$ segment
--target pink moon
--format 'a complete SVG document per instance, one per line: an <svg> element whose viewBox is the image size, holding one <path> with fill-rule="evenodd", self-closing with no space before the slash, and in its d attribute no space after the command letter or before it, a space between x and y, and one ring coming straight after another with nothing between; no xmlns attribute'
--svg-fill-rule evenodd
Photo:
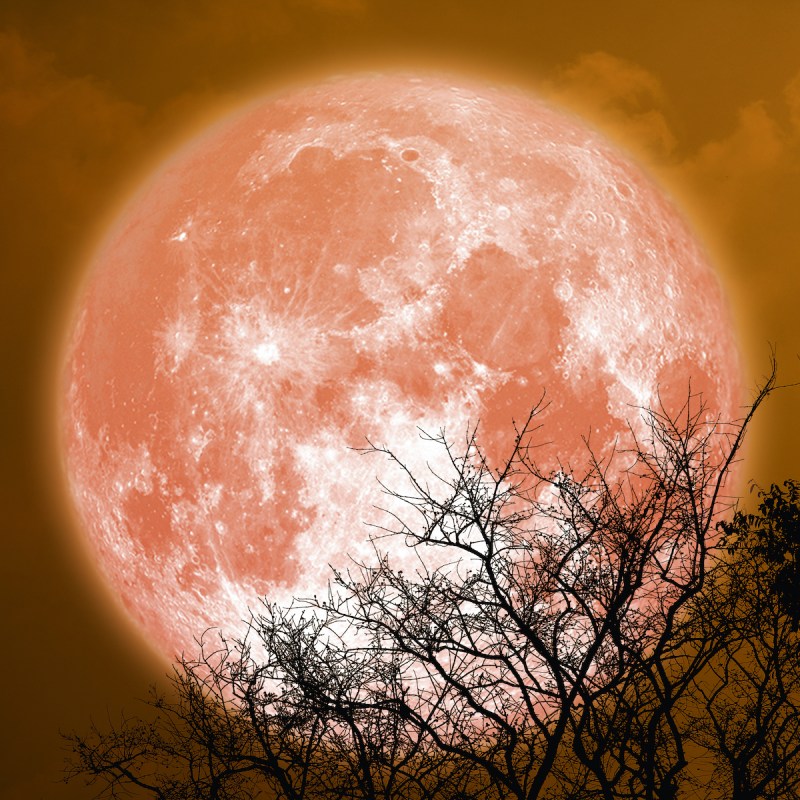
<svg viewBox="0 0 800 800"><path fill-rule="evenodd" d="M628 421L660 399L669 409L685 402L689 381L716 417L736 419L741 398L739 357L725 298L705 255L679 213L643 173L595 131L529 94L405 75L350 77L260 100L191 142L167 162L130 203L96 254L79 296L66 340L60 416L66 479L80 523L100 570L116 596L162 654L196 653L195 639L210 627L236 635L261 597L282 601L323 590L333 566L369 556L369 524L382 521L379 480L394 481L385 464L354 452L369 440L392 447L419 474L443 456L417 432L445 430L456 443L480 420L479 440L492 460L506 455L514 436L512 420L524 420L545 389L550 404L543 418L541 460L584 463L584 436L601 453L628 434Z"/></svg>

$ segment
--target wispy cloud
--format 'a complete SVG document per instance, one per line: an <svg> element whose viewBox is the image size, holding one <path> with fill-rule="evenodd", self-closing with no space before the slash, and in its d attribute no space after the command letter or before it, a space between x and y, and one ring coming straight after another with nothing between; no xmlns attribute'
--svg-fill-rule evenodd
<svg viewBox="0 0 800 800"><path fill-rule="evenodd" d="M594 120L613 135L622 139L634 149L660 160L668 156L675 150L676 138L669 125L665 111L668 106L668 99L657 77L638 65L604 52L595 52L582 55L573 62L558 70L548 85L549 93Z"/></svg>

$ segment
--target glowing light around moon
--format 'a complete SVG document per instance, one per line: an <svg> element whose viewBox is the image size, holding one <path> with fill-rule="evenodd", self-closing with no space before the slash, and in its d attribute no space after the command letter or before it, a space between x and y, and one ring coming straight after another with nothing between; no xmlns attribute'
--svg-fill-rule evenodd
<svg viewBox="0 0 800 800"><path fill-rule="evenodd" d="M481 442L491 457L502 458L513 436L512 418L523 419L545 388L552 403L544 420L550 447L541 458L583 461L582 435L601 451L623 435L633 407L685 401L688 379L722 417L735 418L740 392L737 351L719 284L685 223L649 180L597 134L529 96L481 87L453 87L439 79L393 76L348 78L261 101L197 139L167 163L131 203L99 251L78 302L65 356L62 425L66 470L77 513L103 573L128 610L166 655L194 650L193 638L214 625L234 633L260 595L281 599L321 589L332 564L366 553L367 522L378 520L376 462L349 451L369 439L387 444L421 472L432 455L416 435L417 427L458 435L481 419Z"/></svg>

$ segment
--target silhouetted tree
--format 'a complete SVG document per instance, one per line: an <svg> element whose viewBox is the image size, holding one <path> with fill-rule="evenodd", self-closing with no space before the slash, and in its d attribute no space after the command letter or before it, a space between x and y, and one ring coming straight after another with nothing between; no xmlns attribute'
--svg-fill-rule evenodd
<svg viewBox="0 0 800 800"><path fill-rule="evenodd" d="M340 594L317 608L367 637L367 650L393 660L402 676L414 678L413 689L400 695L385 693L381 699L444 752L477 768L502 796L539 797L556 767L559 753L568 744L588 772L595 791L608 798L617 795L625 779L633 781L630 796L658 796L686 765L682 738L672 719L677 683L669 677L664 650L675 651L677 619L689 601L702 588L710 533L720 508L720 488L740 443L744 425L731 428L705 422L705 409L692 397L677 418L651 411L645 416L647 435L634 449L604 462L593 459L583 475L565 472L543 475L531 457L531 419L518 436L515 451L500 472L492 472L472 437L463 457L452 457L453 477L444 479L446 491L438 493L399 464L409 484L402 493L393 491L418 517L410 522L397 516L388 535L402 535L416 550L443 549L442 567L404 576L386 558L335 579ZM644 763L617 762L610 770L610 737L618 735L618 723L607 715L609 699L622 700L632 680L640 697L651 694L648 730L635 731ZM674 749L674 763L662 772L664 758L654 762L651 753ZM592 751L584 747L586 727L593 726ZM635 706L639 720L645 707L640 701ZM631 459L622 471L616 462Z"/></svg>
<svg viewBox="0 0 800 800"><path fill-rule="evenodd" d="M796 483L788 480L782 488L774 485L767 491L760 491L758 513L735 512L732 521L721 523L728 559L719 565L705 593L715 604L711 618L727 627L725 635L715 634L722 647L695 682L692 700L695 722L691 729L691 739L705 749L713 762L712 781L724 795L739 800L754 800L758 798L794 798L800 796L800 636L797 632L800 584L794 559L800 551L800 492Z"/></svg>
<svg viewBox="0 0 800 800"><path fill-rule="evenodd" d="M67 774L100 782L100 796L116 797L135 786L158 798L520 798L675 798L688 762L686 748L698 722L685 711L705 672L731 656L738 619L705 593L709 570L725 563L714 557L715 525L730 507L722 490L753 414L775 385L773 370L743 420L733 425L711 420L699 399L690 395L681 412L645 411L630 449L600 458L590 452L585 469L542 470L535 461L540 403L517 432L511 454L499 469L489 465L473 431L458 451L442 433L428 438L446 452L450 472L416 476L387 448L371 445L366 452L391 459L403 481L389 491L395 509L374 539L375 559L334 574L327 596L295 602L289 609L267 603L253 616L248 637L203 650L198 660L181 662L173 677L171 699L153 695L154 720L125 719L113 730L70 737L74 757ZM420 558L413 575L397 569L383 548L384 537L400 537Z"/></svg>
<svg viewBox="0 0 800 800"><path fill-rule="evenodd" d="M788 479L781 487L774 484L767 490L760 490L758 494L760 501L757 513L737 512L731 522L723 525L731 547L761 558L769 567L767 572L782 612L788 616L795 632L800 624L800 483Z"/></svg>

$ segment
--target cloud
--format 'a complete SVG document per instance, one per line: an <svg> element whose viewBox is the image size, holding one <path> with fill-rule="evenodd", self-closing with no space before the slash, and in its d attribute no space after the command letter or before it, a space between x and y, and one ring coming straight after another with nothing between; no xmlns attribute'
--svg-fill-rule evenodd
<svg viewBox="0 0 800 800"><path fill-rule="evenodd" d="M664 112L669 103L658 78L640 66L604 52L580 55L578 59L559 71L548 87L551 94L591 119L615 138L620 139L631 148L649 159L664 160L673 153L677 142Z"/></svg>
<svg viewBox="0 0 800 800"><path fill-rule="evenodd" d="M800 72L787 84L784 90L784 97L789 113L789 119L793 130L796 134L800 132Z"/></svg>
<svg viewBox="0 0 800 800"><path fill-rule="evenodd" d="M787 133L769 113L764 102L755 102L739 110L736 127L723 139L709 142L702 146L697 153L682 165L682 169L691 175L694 180L709 185L715 185L726 192L741 190L742 184L774 170L788 154L790 141Z"/></svg>
<svg viewBox="0 0 800 800"><path fill-rule="evenodd" d="M92 201L116 172L120 172L127 158L140 147L144 114L142 109L113 95L90 77L70 77L58 72L50 55L29 45L15 31L0 31L0 164L7 187L14 187L4 198L8 213L21 216L20 223L63 226L71 220L53 218L58 214L80 214L92 205Z"/></svg>
<svg viewBox="0 0 800 800"><path fill-rule="evenodd" d="M795 220L800 201L800 74L785 86L782 107L771 108L763 101L753 102L739 109L735 127L725 136L706 143L672 170L674 179L684 185L697 197L704 216L713 220L716 227L726 232L727 237L741 248L751 249L757 244L763 261L776 246L775 234L781 230L780 241L785 243L787 235L796 245L800 245L800 233L793 233L797 228Z"/></svg>

